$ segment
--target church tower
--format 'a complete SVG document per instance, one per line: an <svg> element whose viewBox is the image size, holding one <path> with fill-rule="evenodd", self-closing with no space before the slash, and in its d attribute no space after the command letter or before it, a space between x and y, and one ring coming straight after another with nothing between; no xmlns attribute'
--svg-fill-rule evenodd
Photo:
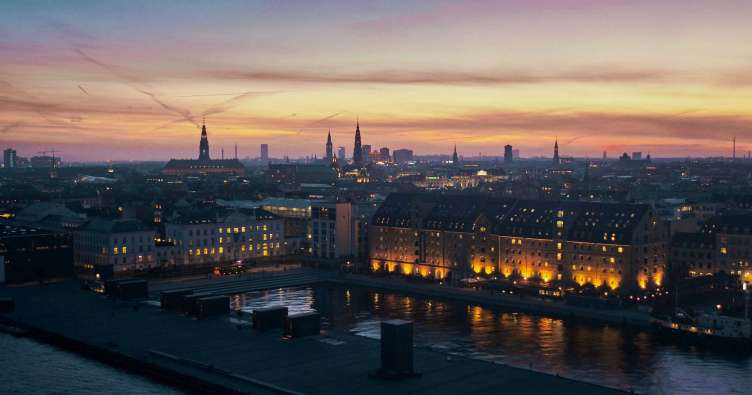
<svg viewBox="0 0 752 395"><path fill-rule="evenodd" d="M198 160L202 161L206 161L210 160L209 150L209 146L206 128L204 120L202 127L202 130L199 149L199 156Z"/></svg>
<svg viewBox="0 0 752 395"><path fill-rule="evenodd" d="M455 143L452 159L452 163L455 165L459 164L459 160L456 148L456 144Z"/></svg>
<svg viewBox="0 0 752 395"><path fill-rule="evenodd" d="M557 140L556 138L554 147L553 164L555 165L559 165L560 163L559 151L558 144L558 138Z"/></svg>
<svg viewBox="0 0 752 395"><path fill-rule="evenodd" d="M330 130L327 137L326 148L326 158L328 162L332 162L334 158L333 151L333 146L331 136L331 132Z"/></svg>
<svg viewBox="0 0 752 395"><path fill-rule="evenodd" d="M353 163L356 165L361 165L363 162L362 148L361 141L361 136L359 126L359 120L356 125L353 156Z"/></svg>

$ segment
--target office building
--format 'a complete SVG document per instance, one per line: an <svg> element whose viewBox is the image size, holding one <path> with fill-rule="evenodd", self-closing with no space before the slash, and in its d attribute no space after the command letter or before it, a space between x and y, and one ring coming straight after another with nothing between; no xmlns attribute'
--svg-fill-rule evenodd
<svg viewBox="0 0 752 395"><path fill-rule="evenodd" d="M513 162L513 157L512 146L510 145L505 145L504 150L504 161L505 163L509 163Z"/></svg>
<svg viewBox="0 0 752 395"><path fill-rule="evenodd" d="M398 149L393 151L393 158L395 163L404 163L409 162L413 160L413 151L408 149Z"/></svg>
<svg viewBox="0 0 752 395"><path fill-rule="evenodd" d="M390 152L389 148L385 147L381 147L379 151L379 160L382 162L390 162L391 160Z"/></svg>
<svg viewBox="0 0 752 395"><path fill-rule="evenodd" d="M4 168L7 169L12 169L17 167L17 155L15 150L10 148L9 148L3 151L3 159Z"/></svg>
<svg viewBox="0 0 752 395"><path fill-rule="evenodd" d="M260 160L265 162L269 160L269 148L268 144L261 144L260 147Z"/></svg>

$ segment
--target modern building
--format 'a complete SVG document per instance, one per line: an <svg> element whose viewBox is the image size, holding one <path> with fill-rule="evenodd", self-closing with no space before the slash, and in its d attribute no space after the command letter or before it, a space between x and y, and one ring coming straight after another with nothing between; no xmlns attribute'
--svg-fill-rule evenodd
<svg viewBox="0 0 752 395"><path fill-rule="evenodd" d="M337 152L337 156L339 159L340 160L345 160L346 156L346 151L344 146L339 146Z"/></svg>
<svg viewBox="0 0 752 395"><path fill-rule="evenodd" d="M290 186L298 186L301 184L332 184L336 179L336 171L331 165L318 163L312 164L282 163L284 164L270 164L265 174L268 182L275 184L280 184Z"/></svg>
<svg viewBox="0 0 752 395"><path fill-rule="evenodd" d="M3 266L0 270L4 272L4 281L10 284L14 284L35 281L42 281L52 278L68 277L73 275L73 245L70 233L59 232L24 226L0 225L0 256L4 261Z"/></svg>
<svg viewBox="0 0 752 395"><path fill-rule="evenodd" d="M391 157L389 148L385 147L381 147L379 151L379 160L383 162L389 162L391 161Z"/></svg>
<svg viewBox="0 0 752 395"><path fill-rule="evenodd" d="M372 147L373 146L364 144L362 147L363 162L367 164L371 162L372 160L371 155L371 151Z"/></svg>
<svg viewBox="0 0 752 395"><path fill-rule="evenodd" d="M667 257L668 227L657 218L649 205L633 204L544 201L493 198L473 195L447 195L416 193L392 193L374 215L369 231L370 260L371 270L401 273L405 275L457 280L478 276L515 278L521 281L543 284L554 282L575 287L591 286L625 294L662 287L665 280Z"/></svg>
<svg viewBox="0 0 752 395"><path fill-rule="evenodd" d="M8 148L3 151L3 161L4 167L5 169L9 169L16 168L17 166L17 155L15 150L14 149Z"/></svg>
<svg viewBox="0 0 752 395"><path fill-rule="evenodd" d="M413 151L408 149L398 149L393 151L393 158L395 163L404 163L409 162L413 160Z"/></svg>
<svg viewBox="0 0 752 395"><path fill-rule="evenodd" d="M261 144L260 147L260 160L265 162L269 160L269 145L267 144Z"/></svg>
<svg viewBox="0 0 752 395"><path fill-rule="evenodd" d="M368 239L367 235L370 219L377 209L379 202L355 202L316 201L311 203L311 240L309 254L315 257L332 260L346 258L351 258L357 260L366 260L368 253Z"/></svg>
<svg viewBox="0 0 752 395"><path fill-rule="evenodd" d="M512 146L510 145L505 145L504 150L504 162L507 163L512 163L514 158Z"/></svg>
<svg viewBox="0 0 752 395"><path fill-rule="evenodd" d="M171 159L162 170L162 174L177 176L214 174L225 175L233 175L240 176L245 175L246 170L242 163L237 159L211 159L210 155L208 137L205 123L202 127L199 149L199 154L198 159Z"/></svg>

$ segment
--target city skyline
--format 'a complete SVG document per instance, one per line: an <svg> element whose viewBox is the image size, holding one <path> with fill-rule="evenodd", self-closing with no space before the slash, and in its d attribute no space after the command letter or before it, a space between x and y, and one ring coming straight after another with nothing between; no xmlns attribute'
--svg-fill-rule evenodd
<svg viewBox="0 0 752 395"><path fill-rule="evenodd" d="M395 3L390 6L359 2L281 3L165 4L105 2L96 6L86 3L7 2L1 6L0 68L0 137L3 149L13 147L23 157L54 147L67 160L162 160L193 157L203 115L211 129L212 148L231 151L237 143L241 157L255 157L260 144L268 143L274 157L323 156L327 133L331 128L333 145L351 147L357 118L361 119L363 145L413 149L416 155L451 154L455 143L461 156L502 156L507 143L527 157L551 155L554 140L558 139L562 156L599 157L604 150L614 159L623 152L650 152L653 157L731 156L732 137L736 137L737 157L743 157L752 146L752 75L748 72L752 57L740 39L752 31L744 19L752 9L748 2L635 2L551 1L491 1Z"/></svg>

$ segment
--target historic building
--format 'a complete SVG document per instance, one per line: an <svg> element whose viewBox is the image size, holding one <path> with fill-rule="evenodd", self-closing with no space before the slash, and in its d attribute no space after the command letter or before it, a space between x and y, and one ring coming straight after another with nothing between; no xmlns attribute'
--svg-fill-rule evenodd
<svg viewBox="0 0 752 395"><path fill-rule="evenodd" d="M628 293L635 290L661 287L665 281L668 233L667 226L656 217L650 206L611 203L565 202L493 198L481 196L397 193L390 195L374 216L369 231L370 258L371 269L377 271L400 272L407 275L457 280L476 276L518 278L525 281L558 282L579 286L588 285Z"/></svg>
<svg viewBox="0 0 752 395"><path fill-rule="evenodd" d="M116 220L101 218L93 218L82 227L74 232L73 240L74 250L74 263L79 276L88 277L98 272L102 266L110 267L112 272L116 274L148 269L157 265L155 241L156 230L135 220Z"/></svg>
<svg viewBox="0 0 752 395"><path fill-rule="evenodd" d="M165 225L165 235L168 241L174 244L175 252L174 264L179 265L202 264L230 262L252 258L284 255L286 251L284 236L284 219L262 209L240 209L232 210L216 209L199 209L184 212L173 218Z"/></svg>
<svg viewBox="0 0 752 395"><path fill-rule="evenodd" d="M236 158L232 159L210 159L208 138L205 124L203 124L199 147L199 155L198 159L171 159L162 170L162 174L180 176L190 175L213 174L235 175L240 176L245 174L246 170L242 163Z"/></svg>

